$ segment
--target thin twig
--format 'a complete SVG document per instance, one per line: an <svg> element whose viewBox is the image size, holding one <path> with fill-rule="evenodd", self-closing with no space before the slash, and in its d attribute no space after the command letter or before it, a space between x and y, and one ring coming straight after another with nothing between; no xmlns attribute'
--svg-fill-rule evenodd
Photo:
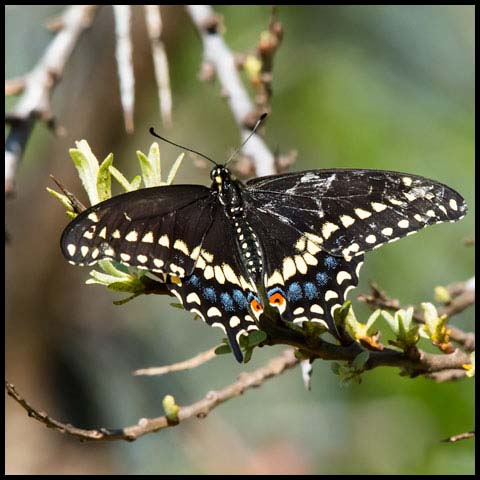
<svg viewBox="0 0 480 480"><path fill-rule="evenodd" d="M62 16L63 22L63 27L54 38L37 64L31 72L23 76L24 86L23 94L11 112L6 116L11 128L5 143L5 192L7 196L14 193L14 180L17 170L36 120L41 119L51 126L54 124L50 101L53 90L63 73L66 64L81 35L91 24L97 5L76 5L68 8Z"/></svg>
<svg viewBox="0 0 480 480"><path fill-rule="evenodd" d="M472 431L463 433L455 435L454 435L443 440L442 441L442 442L451 443L475 437L475 431Z"/></svg>
<svg viewBox="0 0 480 480"><path fill-rule="evenodd" d="M260 386L269 379L275 377L296 366L298 362L291 349L285 351L280 355L269 361L266 365L251 372L241 374L235 382L219 390L208 392L203 399L189 406L181 407L178 413L178 422L171 422L164 416L149 419L143 418L135 425L117 429L83 429L61 422L38 410L31 405L19 394L14 385L6 381L6 389L8 394L27 411L28 415L49 427L83 441L104 441L121 440L132 441L146 434L176 425L190 418L203 418L218 406L232 398L240 396L248 389Z"/></svg>
<svg viewBox="0 0 480 480"><path fill-rule="evenodd" d="M240 78L235 63L235 58L222 37L218 32L218 18L209 5L187 5L186 7L202 39L204 51L204 61L212 65L215 71L241 133L242 141L246 139L259 115ZM251 158L255 165L256 174L260 176L275 174L275 163L273 155L257 132L242 149L243 154Z"/></svg>
<svg viewBox="0 0 480 480"><path fill-rule="evenodd" d="M134 76L132 55L131 24L131 6L127 5L113 5L114 16L115 20L116 44L116 54L122 106L124 115L125 128L128 133L132 133L134 129Z"/></svg>
<svg viewBox="0 0 480 480"><path fill-rule="evenodd" d="M155 75L158 87L159 102L161 115L164 126L170 127L172 123L172 96L170 87L169 70L168 61L164 45L162 41L162 21L160 7L157 5L145 5L145 14L147 29L149 35L154 63Z"/></svg>
<svg viewBox="0 0 480 480"><path fill-rule="evenodd" d="M145 376L162 375L168 373L177 371L181 371L195 368L203 364L216 357L215 350L219 347L214 347L204 352L202 352L195 356L189 359L180 362L165 366L159 367L152 367L141 369L135 370L132 375L147 375Z"/></svg>

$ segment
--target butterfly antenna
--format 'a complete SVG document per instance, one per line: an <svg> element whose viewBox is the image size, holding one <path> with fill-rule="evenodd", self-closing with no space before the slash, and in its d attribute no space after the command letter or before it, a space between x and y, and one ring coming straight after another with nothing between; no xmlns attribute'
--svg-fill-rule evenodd
<svg viewBox="0 0 480 480"><path fill-rule="evenodd" d="M260 117L257 121L251 132L241 145L236 149L225 164L226 167L240 151L250 138L253 136L260 125L267 116L267 114L265 111Z"/></svg>
<svg viewBox="0 0 480 480"><path fill-rule="evenodd" d="M150 127L149 130L150 134L155 137L177 147L181 148L198 155L209 161L215 165L218 166L218 164L213 160L207 156L197 151L176 143L165 138L159 135L154 131L154 127Z"/></svg>

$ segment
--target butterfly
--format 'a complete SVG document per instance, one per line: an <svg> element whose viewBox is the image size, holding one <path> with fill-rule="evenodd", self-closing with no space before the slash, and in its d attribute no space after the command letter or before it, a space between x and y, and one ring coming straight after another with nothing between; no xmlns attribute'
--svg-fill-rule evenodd
<svg viewBox="0 0 480 480"><path fill-rule="evenodd" d="M215 164L210 173L212 185L174 185L146 188L122 194L97 204L80 213L65 229L61 238L61 249L67 260L76 265L92 265L104 258L163 275L169 290L187 310L195 313L209 325L219 327L224 331L236 360L243 361L239 338L261 328L264 316L273 311L283 323L316 322L325 326L333 335L338 336L333 314L344 302L349 291L357 285L365 253L414 233L428 225L459 220L466 214L466 202L455 190L439 182L415 175L390 171L359 169L308 170L256 178L245 183L234 178L226 165Z"/></svg>

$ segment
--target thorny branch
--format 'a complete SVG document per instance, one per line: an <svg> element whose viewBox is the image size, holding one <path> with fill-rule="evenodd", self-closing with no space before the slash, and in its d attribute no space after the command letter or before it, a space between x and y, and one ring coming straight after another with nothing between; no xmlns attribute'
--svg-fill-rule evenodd
<svg viewBox="0 0 480 480"><path fill-rule="evenodd" d="M50 98L56 85L62 76L66 64L81 34L91 25L97 6L93 5L76 5L68 8L62 17L62 27L50 44L42 57L32 71L21 78L10 82L6 82L6 92L13 94L23 92L23 94L12 111L6 117L6 121L11 127L5 143L5 195L11 195L14 191L14 178L36 120L40 119L53 128L55 124L50 104Z"/></svg>

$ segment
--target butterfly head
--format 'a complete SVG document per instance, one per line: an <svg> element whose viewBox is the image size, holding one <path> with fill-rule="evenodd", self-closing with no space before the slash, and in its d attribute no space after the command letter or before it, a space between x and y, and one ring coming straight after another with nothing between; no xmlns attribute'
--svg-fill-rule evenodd
<svg viewBox="0 0 480 480"><path fill-rule="evenodd" d="M225 166L221 165L217 165L211 170L210 175L211 179L213 183L212 187L216 188L219 191L223 191L225 184L227 184L231 181L231 177L230 172Z"/></svg>

